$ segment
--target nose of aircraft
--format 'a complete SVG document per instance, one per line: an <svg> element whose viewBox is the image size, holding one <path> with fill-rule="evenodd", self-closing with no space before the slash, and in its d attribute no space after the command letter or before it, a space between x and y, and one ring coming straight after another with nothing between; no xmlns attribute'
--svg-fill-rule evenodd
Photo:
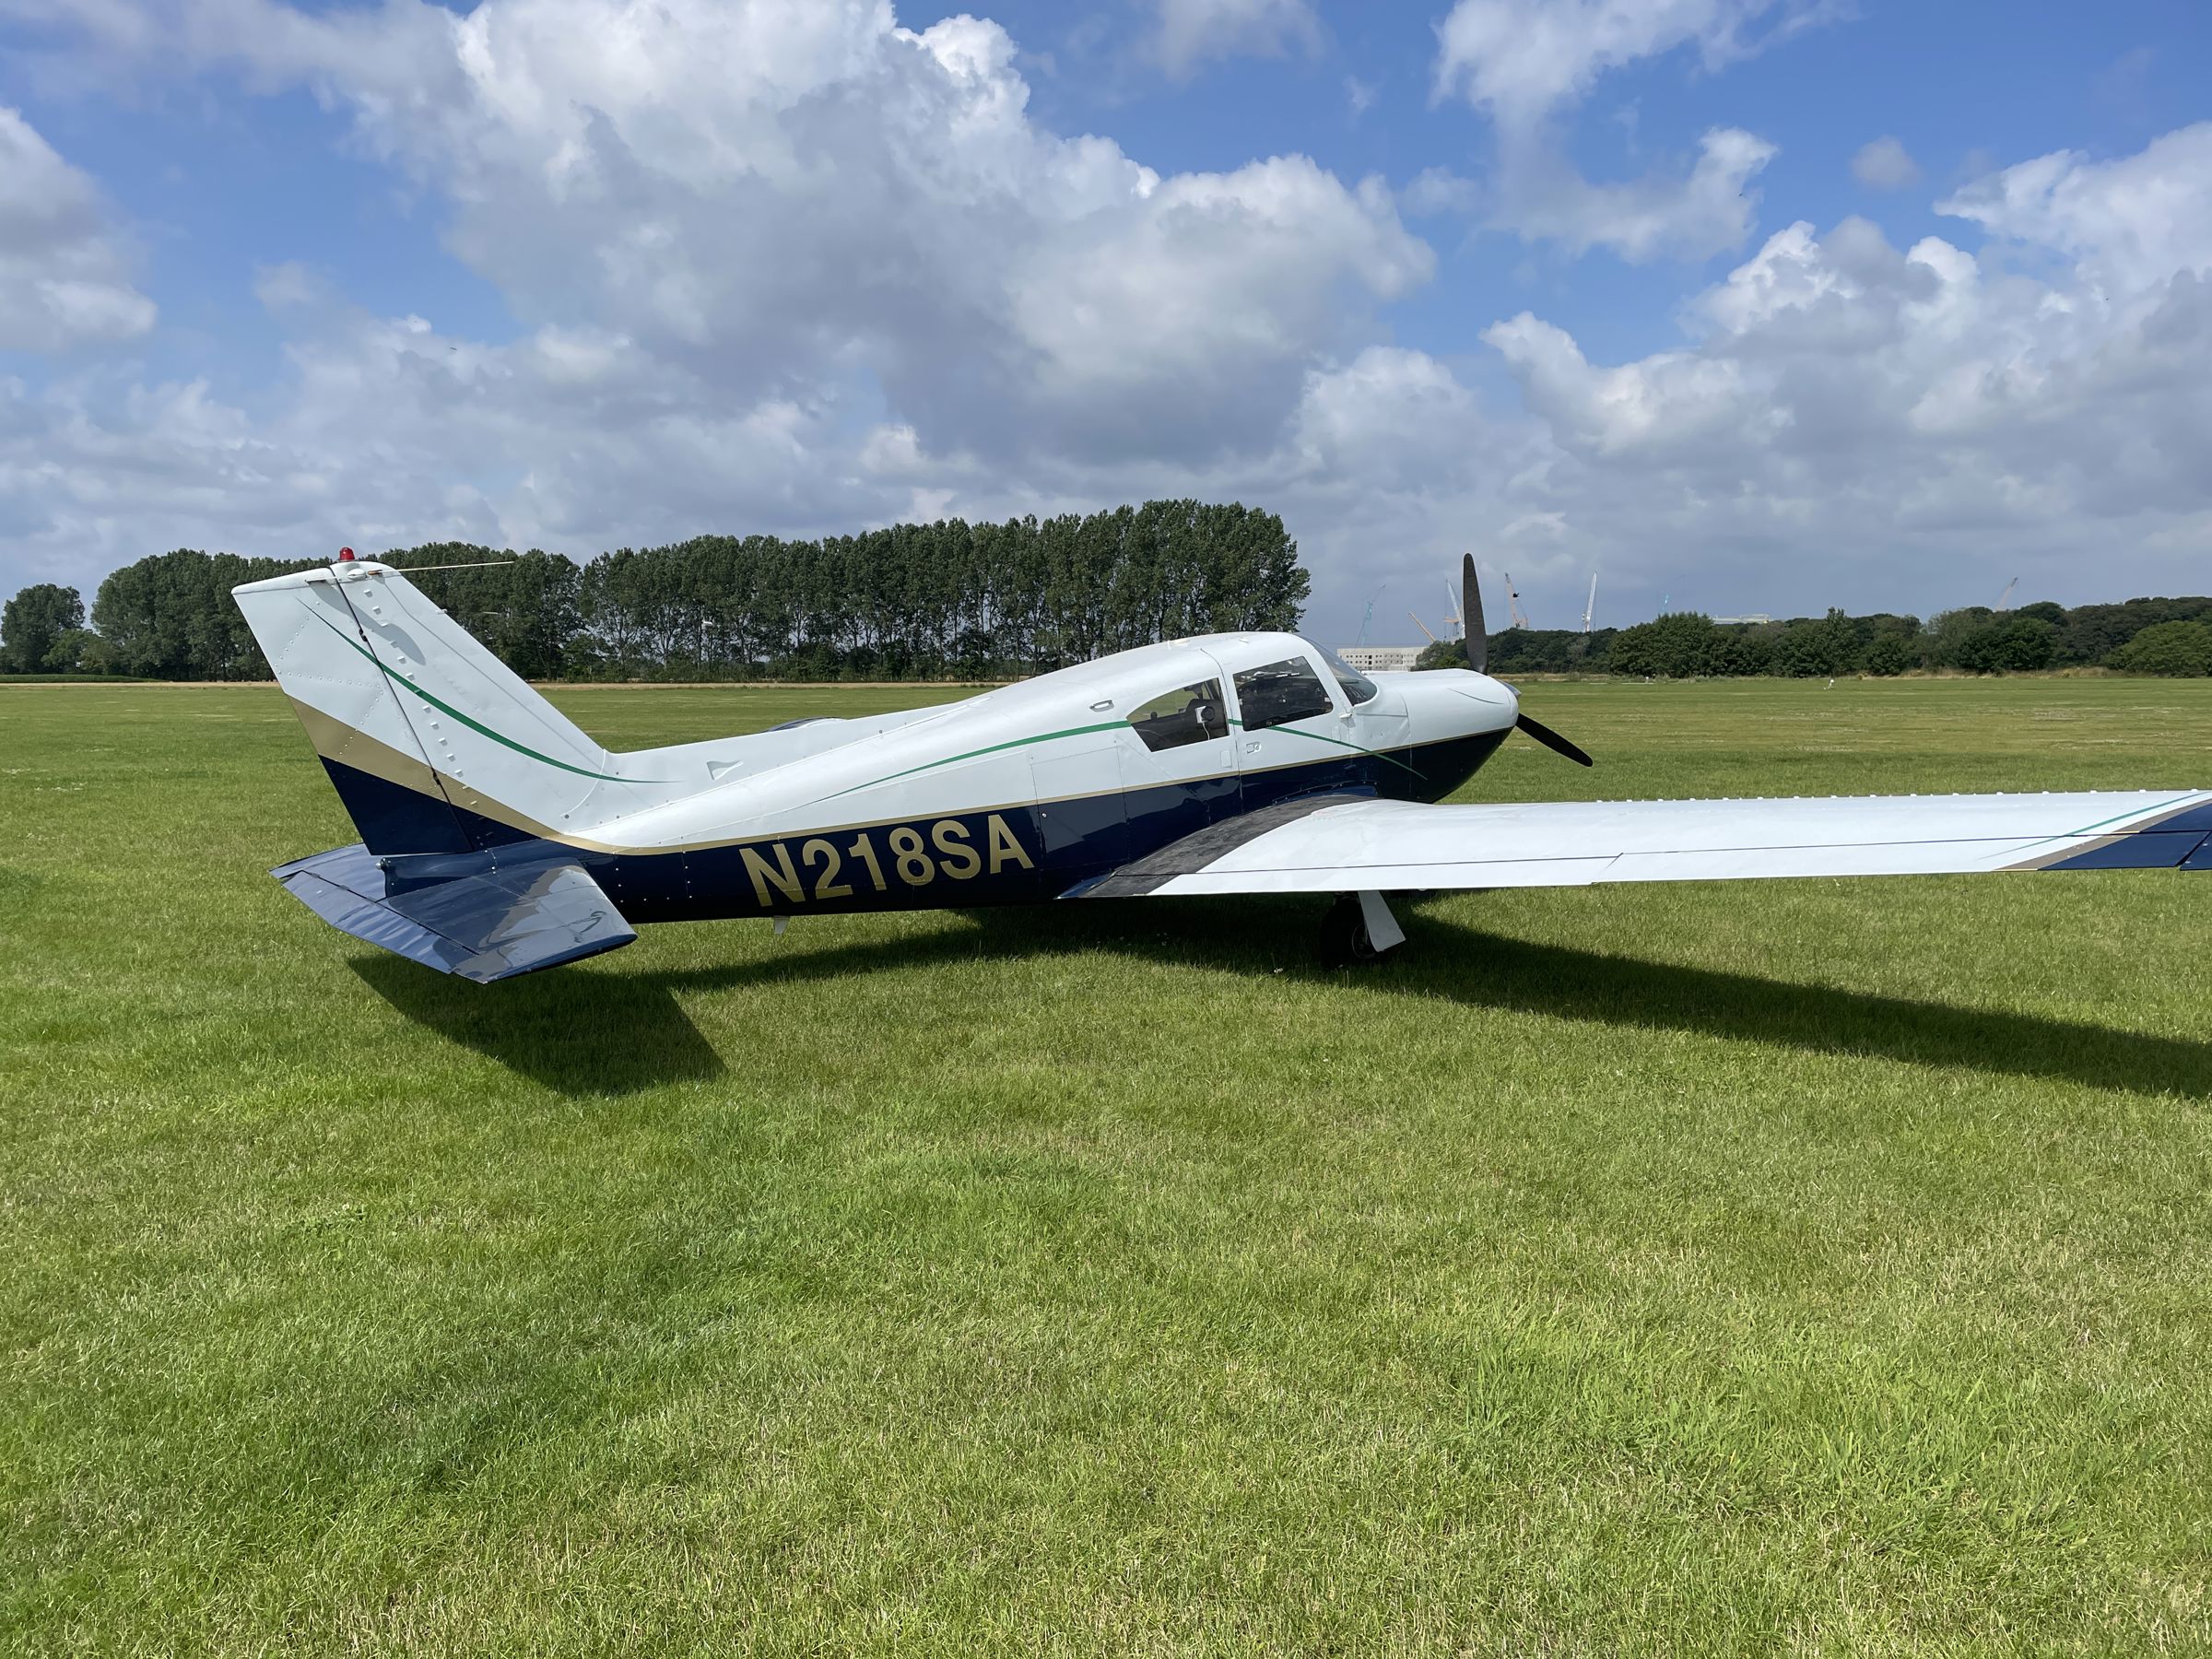
<svg viewBox="0 0 2212 1659"><path fill-rule="evenodd" d="M1462 557L1462 609L1465 629L1464 646L1470 670L1438 672L1434 677L1454 681L1453 690L1465 700L1500 713L1496 724L1480 716L1465 729L1471 734L1515 727L1560 756L1586 768L1594 764L1591 757L1571 740L1519 711L1517 692L1487 676L1488 641L1476 569L1471 554Z"/></svg>
<svg viewBox="0 0 2212 1659"><path fill-rule="evenodd" d="M1486 675L1465 669L1442 669L1409 677L1404 687L1406 713L1415 743L1430 743L1512 728L1519 716L1518 698L1512 688Z"/></svg>

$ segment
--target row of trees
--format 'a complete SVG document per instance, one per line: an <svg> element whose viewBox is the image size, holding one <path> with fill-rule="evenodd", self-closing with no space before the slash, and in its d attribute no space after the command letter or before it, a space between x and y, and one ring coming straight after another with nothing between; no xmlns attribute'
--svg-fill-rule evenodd
<svg viewBox="0 0 2212 1659"><path fill-rule="evenodd" d="M1852 617L1832 608L1823 617L1759 624L1718 623L1697 612L1672 613L1627 629L1580 632L1513 629L1491 637L1488 664L1497 674L1583 671L1657 677L1748 676L1823 677L1948 669L1977 673L2024 672L2075 665L2100 665L2136 674L2212 676L2212 597L2142 598L2068 609L2045 601L2001 613L1976 606L1943 613L1928 620L1891 614ZM1423 664L1458 661L1456 644L1424 652Z"/></svg>
<svg viewBox="0 0 2212 1659"><path fill-rule="evenodd" d="M528 678L988 679L1026 676L1163 638L1213 630L1295 628L1310 584L1279 516L1239 505L1170 500L1096 513L972 525L955 519L810 541L706 535L668 547L607 551L582 564L538 549L515 557L469 544L438 543L377 556L416 572L417 584ZM84 671L175 679L263 679L269 670L229 594L233 585L320 562L253 559L185 549L145 559L111 574L97 592L88 629L74 591L28 588L6 606L0 663L16 671Z"/></svg>
<svg viewBox="0 0 2212 1659"><path fill-rule="evenodd" d="M1218 629L1294 628L1310 585L1280 518L1243 507L1173 500L1092 514L979 524L949 520L810 541L707 535L668 547L607 551L582 564L536 549L517 557L463 543L438 543L383 554L524 676L535 678L995 678L1025 676L1161 638ZM1886 613L1726 625L1692 611L1594 633L1510 629L1491 638L1489 665L1499 674L1579 671L1655 677L1893 675L1919 669L2018 672L2080 665L2160 675L2212 676L2212 596L2065 607L2044 601L2001 613L1972 606L1921 619ZM76 591L49 583L23 588L0 614L0 673L86 672L180 679L266 678L268 668L229 594L234 584L311 565L185 550L143 559L103 581L88 618ZM1431 649L1423 663L1461 661L1455 645Z"/></svg>

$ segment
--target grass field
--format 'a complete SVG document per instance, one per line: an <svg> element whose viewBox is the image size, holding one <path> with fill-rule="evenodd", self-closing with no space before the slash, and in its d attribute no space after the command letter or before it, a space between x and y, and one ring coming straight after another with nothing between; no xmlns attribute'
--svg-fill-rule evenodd
<svg viewBox="0 0 2212 1659"><path fill-rule="evenodd" d="M1134 902L1026 912L665 927L589 964L488 988L434 976L326 929L263 872L355 837L275 689L46 687L0 694L0 1652L1771 1653L2199 1651L2212 1645L2212 878L2157 873L1672 887L1443 897L1411 910L1400 959L1358 974L1312 965L1320 902ZM1468 792L1477 798L2114 787L2212 783L2212 685L2046 680L1531 687L1530 710L1599 755L1592 774L1516 741ZM900 703L900 692L574 689L555 700L617 747Z"/></svg>

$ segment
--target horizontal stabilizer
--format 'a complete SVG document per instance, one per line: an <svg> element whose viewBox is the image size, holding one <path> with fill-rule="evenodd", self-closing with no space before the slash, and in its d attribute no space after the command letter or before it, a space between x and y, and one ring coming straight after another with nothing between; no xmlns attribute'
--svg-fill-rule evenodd
<svg viewBox="0 0 2212 1659"><path fill-rule="evenodd" d="M389 876L382 861L358 844L286 864L272 872L292 894L331 924L348 935L441 971L483 983L566 963L629 944L637 935L587 872L574 862L538 863L424 882L403 882Z"/></svg>

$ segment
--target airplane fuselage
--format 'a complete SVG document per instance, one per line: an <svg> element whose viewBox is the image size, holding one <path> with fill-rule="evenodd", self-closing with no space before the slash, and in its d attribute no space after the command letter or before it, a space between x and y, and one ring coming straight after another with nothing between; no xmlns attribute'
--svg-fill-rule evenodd
<svg viewBox="0 0 2212 1659"><path fill-rule="evenodd" d="M511 868L535 853L582 863L626 917L636 923L1035 902L1068 895L1202 831L1250 834L1321 797L1437 801L1461 785L1502 744L1518 709L1511 688L1465 669L1359 677L1296 634L1246 633L1201 637L1133 650L947 705L877 721L811 721L748 737L620 757L639 780L705 769L713 785L609 820L590 811L591 793L580 783L577 816L592 820L588 834L453 804L468 848L388 858L394 877L441 880L492 862Z"/></svg>

